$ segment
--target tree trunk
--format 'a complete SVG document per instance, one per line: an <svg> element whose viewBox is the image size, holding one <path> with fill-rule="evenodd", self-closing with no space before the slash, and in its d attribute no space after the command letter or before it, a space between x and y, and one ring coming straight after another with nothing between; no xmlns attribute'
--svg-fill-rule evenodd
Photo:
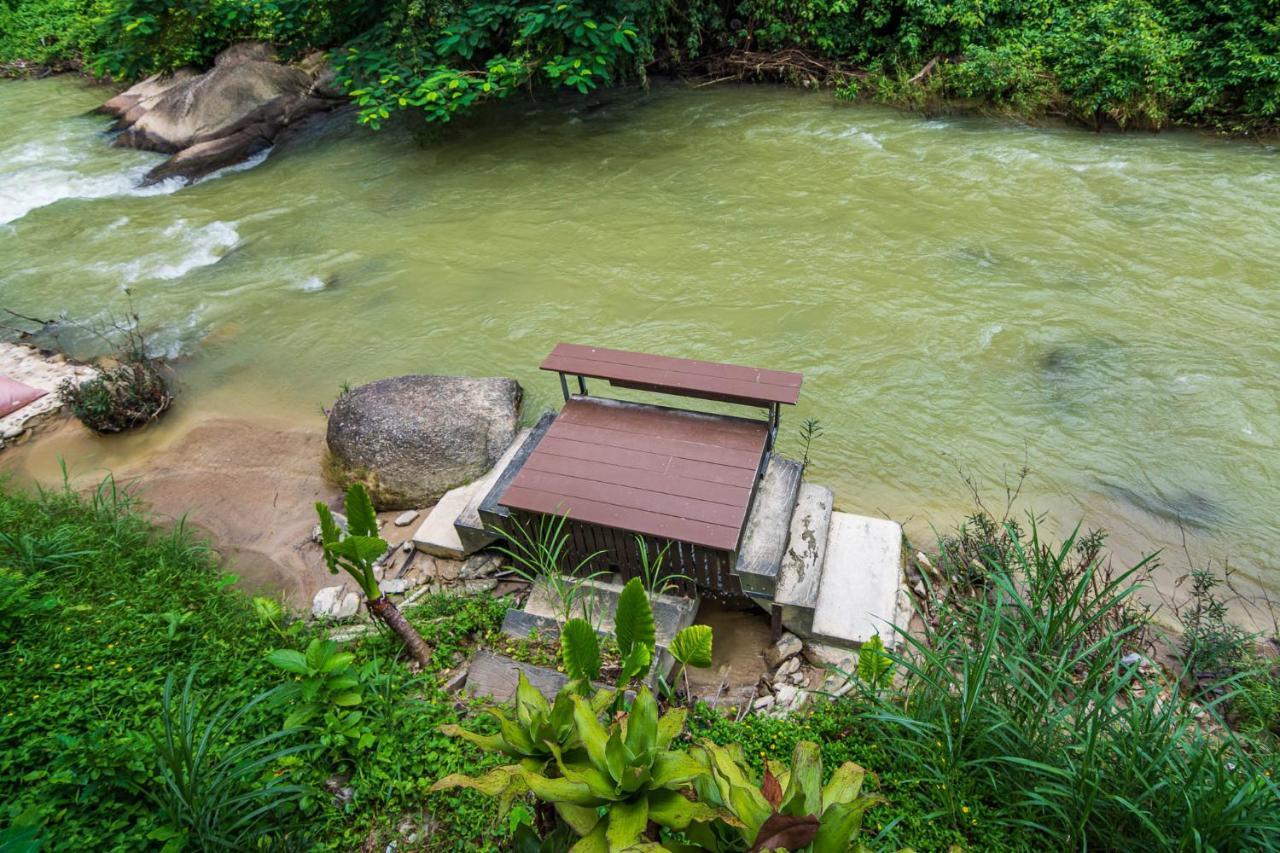
<svg viewBox="0 0 1280 853"><path fill-rule="evenodd" d="M409 652L423 670L430 669L430 649L414 627L406 619L396 606L387 597L383 596L375 600L368 600L367 604L371 613L382 621L401 638Z"/></svg>

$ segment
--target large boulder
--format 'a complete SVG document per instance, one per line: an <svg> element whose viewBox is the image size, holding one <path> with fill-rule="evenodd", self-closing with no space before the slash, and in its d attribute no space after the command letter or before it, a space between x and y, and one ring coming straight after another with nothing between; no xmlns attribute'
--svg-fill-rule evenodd
<svg viewBox="0 0 1280 853"><path fill-rule="evenodd" d="M342 480L365 482L379 510L421 508L435 503L446 491L479 478L489 470L515 438L523 391L514 379L413 375L383 379L357 388L340 396L329 416L327 436L333 471Z"/></svg>
<svg viewBox="0 0 1280 853"><path fill-rule="evenodd" d="M231 46L217 57L213 67L202 73L189 69L149 78L103 104L102 110L117 117L117 145L161 152L174 155L146 176L150 182L176 176L191 180L245 159L271 146L285 129L342 103L343 98L333 85L331 68L313 60L304 66L278 65L273 47L259 42L249 42Z"/></svg>

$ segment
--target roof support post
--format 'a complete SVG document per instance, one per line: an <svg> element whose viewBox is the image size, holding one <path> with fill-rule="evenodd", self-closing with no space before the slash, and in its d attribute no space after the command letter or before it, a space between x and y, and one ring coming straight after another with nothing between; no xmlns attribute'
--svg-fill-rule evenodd
<svg viewBox="0 0 1280 853"><path fill-rule="evenodd" d="M562 391L565 402L569 402L570 398L566 376L564 372L558 372Z"/></svg>
<svg viewBox="0 0 1280 853"><path fill-rule="evenodd" d="M780 423L780 407L778 403L772 403L769 407L769 441L768 446L771 451L774 447Z"/></svg>
<svg viewBox="0 0 1280 853"><path fill-rule="evenodd" d="M585 376L578 375L578 383L580 394L587 397L588 393Z"/></svg>

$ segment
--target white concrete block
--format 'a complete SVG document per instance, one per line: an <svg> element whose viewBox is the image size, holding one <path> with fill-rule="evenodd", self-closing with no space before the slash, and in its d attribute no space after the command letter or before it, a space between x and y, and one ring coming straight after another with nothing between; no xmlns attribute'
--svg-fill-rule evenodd
<svg viewBox="0 0 1280 853"><path fill-rule="evenodd" d="M464 559L467 554L453 524L477 490L484 487L484 478L454 489L446 493L428 514L412 538L416 548L429 554L455 559Z"/></svg>
<svg viewBox="0 0 1280 853"><path fill-rule="evenodd" d="M859 645L878 632L886 646L893 647L898 639L892 625L898 617L899 590L903 582L904 560L902 528L897 522L842 513L833 513L827 544L825 561L813 621L813 633L837 645Z"/></svg>

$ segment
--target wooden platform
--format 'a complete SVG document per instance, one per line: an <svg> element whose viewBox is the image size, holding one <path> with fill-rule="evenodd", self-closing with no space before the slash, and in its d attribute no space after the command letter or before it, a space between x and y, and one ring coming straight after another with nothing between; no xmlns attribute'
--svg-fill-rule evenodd
<svg viewBox="0 0 1280 853"><path fill-rule="evenodd" d="M737 548L768 443L769 428L766 422L590 397L572 397L497 501L505 507L534 513L559 514L584 523L730 552Z"/></svg>

